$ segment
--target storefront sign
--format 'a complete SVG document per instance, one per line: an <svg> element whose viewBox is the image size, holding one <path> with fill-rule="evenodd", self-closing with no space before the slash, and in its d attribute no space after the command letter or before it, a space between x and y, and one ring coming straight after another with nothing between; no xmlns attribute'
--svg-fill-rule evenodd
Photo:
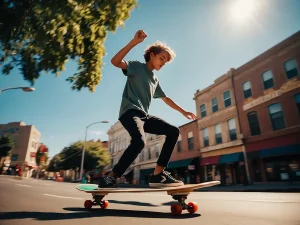
<svg viewBox="0 0 300 225"><path fill-rule="evenodd" d="M188 165L188 170L195 170L195 165Z"/></svg>
<svg viewBox="0 0 300 225"><path fill-rule="evenodd" d="M255 99L251 98L247 99L244 104L243 109L245 111L253 107L261 104L277 97L287 92L295 89L300 87L300 81L295 78L295 79L290 80L281 86L279 90L270 89L266 91L267 93L263 96L261 96Z"/></svg>

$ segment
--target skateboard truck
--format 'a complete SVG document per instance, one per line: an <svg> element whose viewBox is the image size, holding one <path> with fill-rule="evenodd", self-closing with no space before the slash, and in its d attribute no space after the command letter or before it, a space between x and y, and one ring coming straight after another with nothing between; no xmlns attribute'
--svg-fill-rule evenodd
<svg viewBox="0 0 300 225"><path fill-rule="evenodd" d="M187 205L185 202L189 193L184 193L179 194L172 194L172 197L173 199L178 201L179 203L171 205L171 213L174 215L180 215L182 212L182 210L186 210L191 214L197 211L198 210L198 206L196 202L189 202Z"/></svg>
<svg viewBox="0 0 300 225"><path fill-rule="evenodd" d="M84 207L87 209L91 209L92 207L92 206L96 205L100 205L101 208L104 209L108 207L109 202L105 200L103 202L102 200L105 196L106 195L101 196L103 195L92 195L94 200L93 201L91 200L86 200L84 203Z"/></svg>

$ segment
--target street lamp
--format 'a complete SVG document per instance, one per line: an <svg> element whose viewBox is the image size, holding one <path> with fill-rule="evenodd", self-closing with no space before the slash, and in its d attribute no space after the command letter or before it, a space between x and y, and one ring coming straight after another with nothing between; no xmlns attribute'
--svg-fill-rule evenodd
<svg viewBox="0 0 300 225"><path fill-rule="evenodd" d="M1 93L8 90L17 89L21 89L25 92L30 92L35 91L35 88L31 87L14 87L10 88L0 89L0 93Z"/></svg>
<svg viewBox="0 0 300 225"><path fill-rule="evenodd" d="M109 121L105 120L104 121L96 122L91 124L86 127L85 135L85 139L83 147L82 156L81 164L80 175L80 181L82 180L83 168L84 163L85 147L87 139L87 129L91 126L95 124L102 123L109 123Z"/></svg>

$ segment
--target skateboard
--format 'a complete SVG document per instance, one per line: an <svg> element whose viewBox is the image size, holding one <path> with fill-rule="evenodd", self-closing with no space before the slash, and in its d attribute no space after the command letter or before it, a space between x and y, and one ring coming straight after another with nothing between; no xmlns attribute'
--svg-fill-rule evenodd
<svg viewBox="0 0 300 225"><path fill-rule="evenodd" d="M98 185L92 184L81 184L76 186L76 189L83 191L87 193L92 194L93 200L86 200L84 203L84 207L89 210L92 206L99 205L103 209L107 208L109 203L107 200L102 200L105 196L111 193L134 193L157 192L167 192L167 194L172 196L173 199L178 201L179 203L171 205L171 213L174 215L180 215L182 212L182 210L187 210L190 214L194 213L198 210L198 206L196 202L190 202L186 205L185 201L190 193L197 189L213 186L220 184L220 181L213 181L209 182L195 184L188 184L181 186L175 187L153 188L98 188Z"/></svg>

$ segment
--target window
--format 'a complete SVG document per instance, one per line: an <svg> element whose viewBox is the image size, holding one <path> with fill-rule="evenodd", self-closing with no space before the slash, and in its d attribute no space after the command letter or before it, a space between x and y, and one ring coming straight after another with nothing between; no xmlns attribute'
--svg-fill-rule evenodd
<svg viewBox="0 0 300 225"><path fill-rule="evenodd" d="M284 67L287 75L287 78L290 79L298 75L299 75L299 70L298 72L296 61L295 59L292 59L284 63Z"/></svg>
<svg viewBox="0 0 300 225"><path fill-rule="evenodd" d="M217 126L216 124L214 128L215 134L216 145L217 144L223 143L222 142L222 137L221 128L221 124L217 124Z"/></svg>
<svg viewBox="0 0 300 225"><path fill-rule="evenodd" d="M229 90L223 93L224 104L225 108L230 106L231 104L231 100L230 91Z"/></svg>
<svg viewBox="0 0 300 225"><path fill-rule="evenodd" d="M273 130L277 130L284 129L285 127L284 117L283 114L282 109L280 103L276 103L269 106L269 112L272 124Z"/></svg>
<svg viewBox="0 0 300 225"><path fill-rule="evenodd" d="M251 85L252 84L248 81L244 83L243 83L242 87L243 85L244 98L246 99L252 96Z"/></svg>
<svg viewBox="0 0 300 225"><path fill-rule="evenodd" d="M204 104L200 106L201 117L205 117L206 115L206 108Z"/></svg>
<svg viewBox="0 0 300 225"><path fill-rule="evenodd" d="M140 161L144 161L144 150L142 150L140 156Z"/></svg>
<svg viewBox="0 0 300 225"><path fill-rule="evenodd" d="M260 126L259 124L258 117L256 112L251 112L249 113L248 114L248 121L250 129L251 134L252 136L261 134Z"/></svg>
<svg viewBox="0 0 300 225"><path fill-rule="evenodd" d="M18 154L13 154L11 157L11 161L17 161L18 159Z"/></svg>
<svg viewBox="0 0 300 225"><path fill-rule="evenodd" d="M204 147L209 146L209 139L208 132L208 128L204 128L202 131L203 139Z"/></svg>
<svg viewBox="0 0 300 225"><path fill-rule="evenodd" d="M236 130L236 126L235 119L233 118L229 120L228 121L228 125L230 140L233 141L231 140L236 140L237 138Z"/></svg>
<svg viewBox="0 0 300 225"><path fill-rule="evenodd" d="M266 90L273 87L274 86L273 75L271 70L269 70L265 72L262 75L263 82L264 86L265 91Z"/></svg>
<svg viewBox="0 0 300 225"><path fill-rule="evenodd" d="M188 135L188 148L189 150L193 150L194 148L193 136L193 132L189 132Z"/></svg>
<svg viewBox="0 0 300 225"><path fill-rule="evenodd" d="M213 113L218 111L218 105L217 98L213 98L215 99L212 99L212 111Z"/></svg>
<svg viewBox="0 0 300 225"><path fill-rule="evenodd" d="M158 158L160 153L160 145L158 144L156 144L156 158Z"/></svg>
<svg viewBox="0 0 300 225"><path fill-rule="evenodd" d="M299 116L300 114L300 93L298 93L294 95L294 97L298 111Z"/></svg>
<svg viewBox="0 0 300 225"><path fill-rule="evenodd" d="M177 143L177 151L180 152L182 151L182 143L183 142L179 141Z"/></svg>
<svg viewBox="0 0 300 225"><path fill-rule="evenodd" d="M151 149L149 147L148 152L148 158L150 161L151 157Z"/></svg>

